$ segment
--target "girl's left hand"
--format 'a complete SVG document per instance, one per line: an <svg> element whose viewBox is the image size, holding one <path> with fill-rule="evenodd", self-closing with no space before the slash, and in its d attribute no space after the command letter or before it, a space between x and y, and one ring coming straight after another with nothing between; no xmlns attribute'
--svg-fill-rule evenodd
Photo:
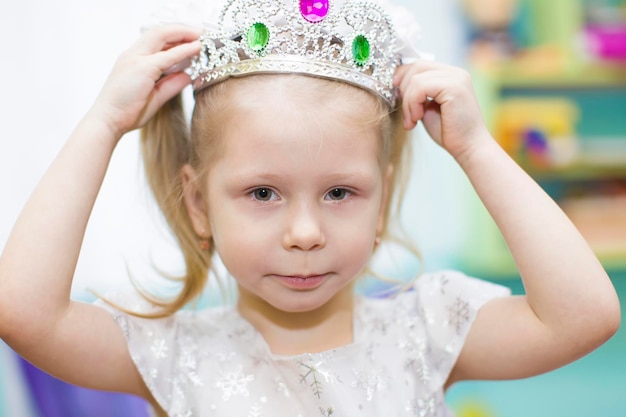
<svg viewBox="0 0 626 417"><path fill-rule="evenodd" d="M463 69L435 62L421 60L412 64L400 66L396 71L394 79L394 85L399 88L404 120L404 129L411 130L421 120L430 136L453 156L457 159L475 146L492 139L483 121L474 92L470 74Z"/></svg>

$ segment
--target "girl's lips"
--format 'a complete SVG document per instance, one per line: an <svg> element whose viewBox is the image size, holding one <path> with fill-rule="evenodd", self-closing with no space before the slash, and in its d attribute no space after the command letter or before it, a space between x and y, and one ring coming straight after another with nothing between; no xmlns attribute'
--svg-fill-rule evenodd
<svg viewBox="0 0 626 417"><path fill-rule="evenodd" d="M278 275L277 278L285 285L294 289L304 290L313 289L321 285L323 281L327 278L327 274L322 275L300 276L284 276Z"/></svg>

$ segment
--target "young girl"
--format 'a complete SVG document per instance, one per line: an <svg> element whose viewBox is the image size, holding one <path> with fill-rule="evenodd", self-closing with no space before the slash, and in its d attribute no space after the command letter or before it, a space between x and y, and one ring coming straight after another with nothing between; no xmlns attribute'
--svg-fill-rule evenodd
<svg viewBox="0 0 626 417"><path fill-rule="evenodd" d="M460 69L424 60L398 66L395 34L377 5L361 2L301 1L299 10L292 1L236 0L229 2L221 18L223 30L206 34L186 26L170 25L149 30L118 60L100 96L76 129L23 210L0 259L0 337L36 366L68 382L93 388L131 393L147 399L163 416L372 416L385 415L448 416L443 392L460 380L523 378L551 370L583 356L607 340L619 327L619 304L610 281L590 249L556 204L502 151L483 125L468 75ZM512 297L503 288L449 271L421 276L406 290L381 300L353 296L353 287L387 232L392 203L400 194L408 142L403 133L421 120L434 140L457 160L503 233L524 281L526 296ZM69 300L72 276L89 216L115 145L126 132L144 126L143 148L150 185L180 245L187 267L180 294L175 299L118 298L93 306ZM196 312L181 309L201 293L216 254L239 285L236 306ZM191 58L195 106L189 132L177 94L191 82L184 65Z"/></svg>

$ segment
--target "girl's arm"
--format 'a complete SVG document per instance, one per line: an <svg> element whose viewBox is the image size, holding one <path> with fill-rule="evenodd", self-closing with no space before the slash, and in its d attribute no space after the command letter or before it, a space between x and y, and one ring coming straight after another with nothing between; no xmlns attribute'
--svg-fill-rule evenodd
<svg viewBox="0 0 626 417"><path fill-rule="evenodd" d="M106 310L70 300L70 287L87 223L114 148L123 134L144 124L163 103L178 93L190 82L187 74L179 73L162 76L163 71L199 52L198 31L182 26L167 26L147 32L136 44L120 57L96 102L77 127L31 196L16 223L0 259L0 337L26 359L42 369L68 382L93 388L128 392L151 398L130 358L122 332Z"/></svg>
<svg viewBox="0 0 626 417"><path fill-rule="evenodd" d="M395 79L402 95L405 127L413 128L418 120L422 120L430 135L454 157L466 174L505 238L523 281L527 296L492 300L479 311L448 384L465 379L510 379L532 376L557 368L590 352L611 337L618 328L620 320L620 307L613 285L593 252L574 226L553 200L504 152L488 133L478 109L469 75L463 70L431 62L419 62L413 65L400 67Z"/></svg>

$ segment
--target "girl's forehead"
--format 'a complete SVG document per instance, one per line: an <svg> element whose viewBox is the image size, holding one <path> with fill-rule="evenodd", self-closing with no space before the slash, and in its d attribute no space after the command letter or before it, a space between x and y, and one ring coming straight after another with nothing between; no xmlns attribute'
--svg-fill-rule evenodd
<svg viewBox="0 0 626 417"><path fill-rule="evenodd" d="M281 153L288 157L301 150L314 154L332 149L346 155L370 141L370 150L380 157L381 119L381 109L376 100L371 94L354 87L335 82L297 75L257 75L238 79L231 79L202 99L204 105L200 110L211 116L197 120L205 125L204 132L220 132L213 136L213 145L221 149L218 155L235 151L250 156L253 151L259 154L267 150Z"/></svg>
<svg viewBox="0 0 626 417"><path fill-rule="evenodd" d="M369 97L369 93L364 94L351 88L345 89L337 88L334 83L309 81L307 77L298 77L306 79L294 85L287 83L280 84L278 88L267 87L256 92L253 100L238 100L237 105L240 116L246 119L258 115L272 124L292 125L299 126L303 129L312 129L317 132L332 129L336 124L349 125L354 129L363 129L366 125L379 124L373 122L379 119L376 106L372 103L373 99ZM307 88L299 88L305 84Z"/></svg>
<svg viewBox="0 0 626 417"><path fill-rule="evenodd" d="M240 107L235 117L223 127L222 136L223 155L234 163L241 160L250 163L260 158L271 160L291 160L301 164L322 159L331 159L339 164L348 159L358 158L374 161L379 160L380 142L380 130L377 126L363 122L363 117L358 108L348 109L339 109L334 106L307 106L307 101L296 100L292 102L275 98L266 101L264 105L254 104Z"/></svg>
<svg viewBox="0 0 626 417"><path fill-rule="evenodd" d="M223 133L225 145L242 143L259 148L270 147L285 150L304 146L312 150L328 147L349 149L360 146L365 142L375 141L379 132L374 125L363 123L362 114L356 109L344 109L340 111L328 106L307 106L301 102L290 103L277 100L270 100L265 105L256 107L252 110L240 109L240 116L232 119L230 123L224 126Z"/></svg>
<svg viewBox="0 0 626 417"><path fill-rule="evenodd" d="M307 107L309 111L333 106L344 107L351 104L359 104L363 107L370 103L370 108L377 99L370 93L360 88L341 82L304 75L290 74L265 74L248 76L233 80L227 81L226 91L231 93L237 104L247 107L257 107L272 103L276 103Z"/></svg>
<svg viewBox="0 0 626 417"><path fill-rule="evenodd" d="M283 181L297 180L305 182L309 179L335 177L339 175L373 175L379 170L380 148L376 132L372 130L365 131L356 125L334 120L321 124L314 121L304 122L290 117L292 113L281 114L279 119L265 118L258 114L250 118L249 122L237 124L226 130L223 140L223 152L214 162L220 172L227 177L255 178L261 176Z"/></svg>

